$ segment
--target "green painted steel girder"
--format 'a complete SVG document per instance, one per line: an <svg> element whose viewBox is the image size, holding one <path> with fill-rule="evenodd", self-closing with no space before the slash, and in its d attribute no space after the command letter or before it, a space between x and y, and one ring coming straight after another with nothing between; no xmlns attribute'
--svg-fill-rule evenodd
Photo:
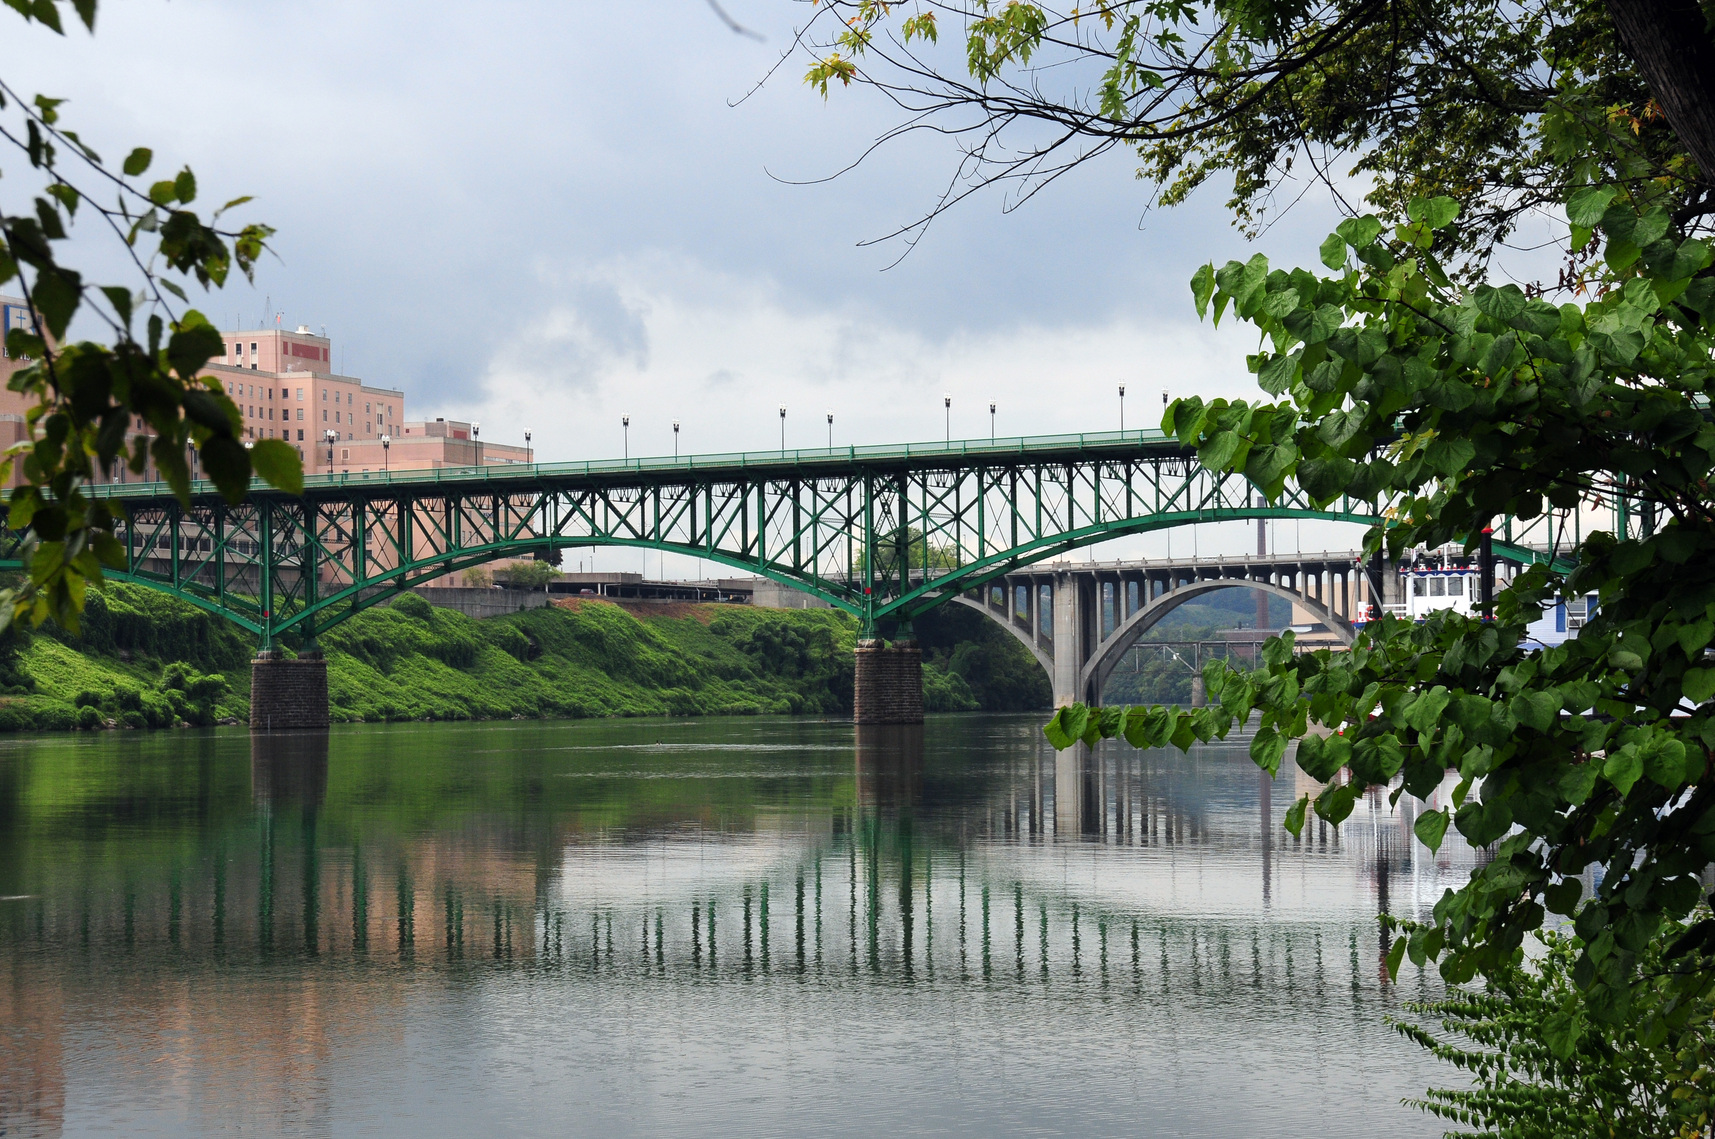
<svg viewBox="0 0 1715 1139"><path fill-rule="evenodd" d="M1343 500L1318 509L1295 487L1267 504L1241 476L1214 476L1175 440L1152 430L922 445L830 449L600 462L310 476L300 498L262 488L234 507L199 482L187 507L160 484L104 485L88 488L125 512L120 535L129 564L114 576L167 592L257 633L266 648L285 633L310 641L355 613L429 580L491 561L584 546L630 546L688 554L796 587L860 618L866 631L909 622L913 617L1019 567L1120 535L1239 519L1315 519L1368 526L1382 520L1371 504ZM1537 560L1530 529L1513 522L1496 550L1515 560ZM1549 520L1538 519L1540 545L1550 547Z"/></svg>

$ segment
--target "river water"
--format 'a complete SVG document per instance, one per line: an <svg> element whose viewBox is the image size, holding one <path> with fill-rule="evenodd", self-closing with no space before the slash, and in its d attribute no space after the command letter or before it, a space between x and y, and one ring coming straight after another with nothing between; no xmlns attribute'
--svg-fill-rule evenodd
<svg viewBox="0 0 1715 1139"><path fill-rule="evenodd" d="M1473 854L1453 841L1438 858L1410 840L1409 822L1374 795L1337 831L1314 825L1296 842L1280 826L1300 788L1286 771L1271 786L1237 743L1144 754L1116 745L1056 757L1032 717L950 716L911 730L789 719L367 725L302 736L220 731L7 738L0 755L0 1134L727 1135L1430 1136L1443 1129L1400 1101L1458 1076L1395 1034L1384 1019L1438 990L1408 963L1397 985L1384 983L1378 912L1417 916L1469 872Z"/></svg>

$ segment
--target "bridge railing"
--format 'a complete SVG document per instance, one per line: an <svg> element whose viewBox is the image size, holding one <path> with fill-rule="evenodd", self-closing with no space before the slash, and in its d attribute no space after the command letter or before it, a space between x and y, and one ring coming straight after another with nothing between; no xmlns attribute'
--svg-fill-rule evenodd
<svg viewBox="0 0 1715 1139"><path fill-rule="evenodd" d="M305 476L306 489L400 484L412 486L479 481L530 481L546 477L602 477L672 473L697 474L719 470L774 470L799 467L835 467L882 462L987 459L1011 457L1038 458L1043 452L1085 454L1147 446L1178 449L1177 441L1155 429L935 442L811 448L593 460L567 463L502 463L426 469L373 470ZM94 484L90 492L103 497L151 497L169 494L165 482ZM213 493L213 484L199 478L192 484L198 493Z"/></svg>

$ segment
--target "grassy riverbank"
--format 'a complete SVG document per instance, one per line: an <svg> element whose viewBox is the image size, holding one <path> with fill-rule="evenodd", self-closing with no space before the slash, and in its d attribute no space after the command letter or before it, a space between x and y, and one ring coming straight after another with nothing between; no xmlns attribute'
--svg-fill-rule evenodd
<svg viewBox="0 0 1715 1139"><path fill-rule="evenodd" d="M626 606L589 600L477 621L409 596L359 615L324 635L333 715L346 721L806 713L832 715L850 712L856 623L831 610L774 610L712 605ZM176 599L138 587L115 583L103 595L92 594L80 636L54 630L8 632L0 641L0 731L199 725L248 720L250 638L235 627ZM1046 681L1021 646L957 615L926 626L925 699L931 711L1020 710L1046 704Z"/></svg>

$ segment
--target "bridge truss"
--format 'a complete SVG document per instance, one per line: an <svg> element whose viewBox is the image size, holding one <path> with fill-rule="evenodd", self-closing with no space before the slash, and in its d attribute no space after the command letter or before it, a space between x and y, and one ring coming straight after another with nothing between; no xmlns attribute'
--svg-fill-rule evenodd
<svg viewBox="0 0 1715 1139"><path fill-rule="evenodd" d="M585 546L633 546L695 556L796 586L859 618L867 635L893 635L916 615L1028 565L1117 535L1238 519L1317 519L1363 524L1379 521L1373 505L1344 500L1316 510L1295 486L1276 504L1265 504L1242 477L1211 475L1176 441L1153 430L895 447L860 447L568 464L353 473L308 478L301 498L261 488L235 507L199 483L187 508L158 483L93 487L126 513L120 534L128 565L114 576L172 593L257 633L265 649L284 634L311 645L319 634L362 609L431 579L492 561Z"/></svg>

